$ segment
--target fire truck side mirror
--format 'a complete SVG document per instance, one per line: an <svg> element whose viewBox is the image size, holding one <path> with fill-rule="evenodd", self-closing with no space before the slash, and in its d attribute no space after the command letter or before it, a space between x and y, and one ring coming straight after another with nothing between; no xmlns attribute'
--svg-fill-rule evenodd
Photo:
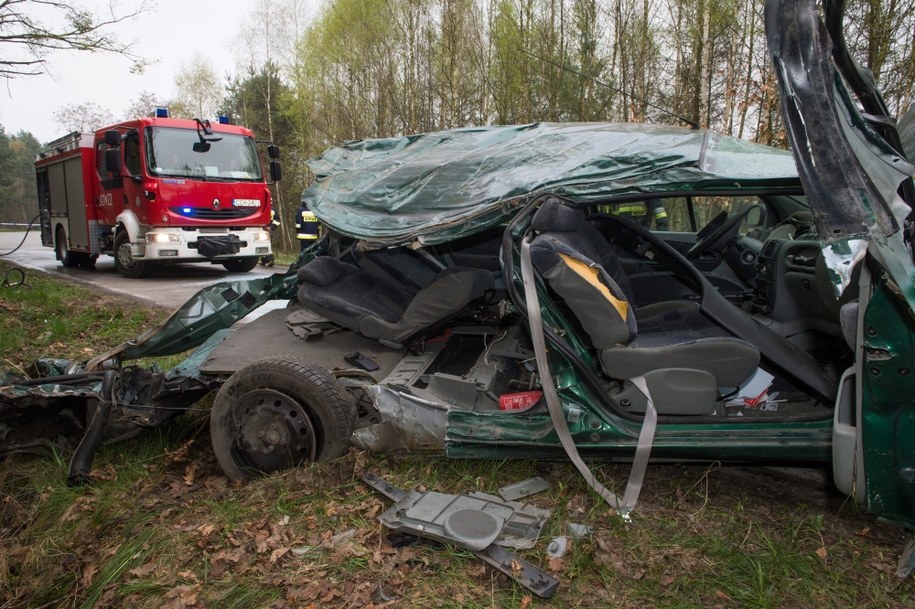
<svg viewBox="0 0 915 609"><path fill-rule="evenodd" d="M272 159L269 163L269 169L270 173L271 181L276 182L280 181L282 179L282 175L281 162Z"/></svg>
<svg viewBox="0 0 915 609"><path fill-rule="evenodd" d="M109 130L104 132L104 142L109 146L115 147L120 145L121 141L120 133L116 130Z"/></svg>
<svg viewBox="0 0 915 609"><path fill-rule="evenodd" d="M267 145L267 151L269 158L274 159L278 159L280 155L280 151L279 146L273 144Z"/></svg>
<svg viewBox="0 0 915 609"><path fill-rule="evenodd" d="M118 147L106 149L104 153L105 167L107 171L117 174L120 173L121 168L120 161L120 151Z"/></svg>

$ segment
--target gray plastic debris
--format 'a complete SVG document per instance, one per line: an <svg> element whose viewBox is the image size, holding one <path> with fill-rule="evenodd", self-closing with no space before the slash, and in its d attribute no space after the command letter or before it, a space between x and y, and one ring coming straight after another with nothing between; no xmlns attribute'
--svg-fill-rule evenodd
<svg viewBox="0 0 915 609"><path fill-rule="evenodd" d="M478 492L469 493L469 496L499 503L510 507L513 511L512 515L506 520L504 528L495 543L501 546L519 549L530 549L534 547L546 522L549 518L551 513L549 509L537 507L530 504L514 501L503 502L496 496Z"/></svg>
<svg viewBox="0 0 915 609"><path fill-rule="evenodd" d="M565 536L558 536L549 542L546 553L549 558L559 558L565 555L569 546L569 539Z"/></svg>
<svg viewBox="0 0 915 609"><path fill-rule="evenodd" d="M542 598L551 598L559 587L559 580L520 557L513 554L494 542L482 550L474 551L476 556L499 571ZM367 472L362 475L362 480L371 487L396 502L395 507L411 502L411 493L396 487L374 474ZM524 507L526 515L530 516L536 512L527 513L527 510L538 510L544 521L549 515L549 511L522 504L510 503L509 505L520 505ZM400 531L401 535L410 535L425 536L425 529ZM531 548L543 525L541 521L531 542ZM503 532L518 525L505 525ZM483 497L490 497L496 502L500 501L497 498L477 493ZM476 498L482 500L481 496Z"/></svg>
<svg viewBox="0 0 915 609"><path fill-rule="evenodd" d="M480 498L450 495L434 492L422 492L412 491L405 498L384 512L379 518L384 525L392 530L408 532L440 541L456 544L475 551L482 550L493 542L499 536L506 521L514 513L510 506Z"/></svg>
<svg viewBox="0 0 915 609"><path fill-rule="evenodd" d="M540 492L549 488L549 483L540 476L530 478L526 480L504 486L498 489L498 493L505 501L514 501L531 495Z"/></svg>
<svg viewBox="0 0 915 609"><path fill-rule="evenodd" d="M592 534L592 530L590 526L584 524L574 523L567 523L566 530L568 536L575 540L579 540L588 537Z"/></svg>
<svg viewBox="0 0 915 609"><path fill-rule="evenodd" d="M504 521L498 517L477 509L460 509L449 514L444 521L445 532L454 539L461 541L468 547L477 550L483 549L495 541L504 526Z"/></svg>
<svg viewBox="0 0 915 609"><path fill-rule="evenodd" d="M334 535L331 539L331 546L335 548L338 547L344 543L350 541L354 536L356 532L356 528L352 528L341 532Z"/></svg>
<svg viewBox="0 0 915 609"><path fill-rule="evenodd" d="M521 549L530 549L534 547L546 522L552 513L549 509L541 508L526 503L511 501L502 501L499 497L479 492L475 492L465 496L485 503L491 506L500 506L499 514L505 519L503 529L495 541L499 546ZM393 510L408 498L409 494L371 473L365 473L362 478L366 483L397 503L387 511ZM457 498L458 496L435 493L439 497ZM406 529L401 531L421 535L418 531Z"/></svg>

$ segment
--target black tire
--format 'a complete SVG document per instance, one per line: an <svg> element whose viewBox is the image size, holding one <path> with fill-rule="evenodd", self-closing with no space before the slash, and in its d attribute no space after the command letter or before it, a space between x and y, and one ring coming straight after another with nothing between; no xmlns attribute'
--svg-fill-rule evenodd
<svg viewBox="0 0 915 609"><path fill-rule="evenodd" d="M258 261L258 257L243 257L241 258L237 258L226 260L222 262L227 271L235 273L242 273L249 272L257 266Z"/></svg>
<svg viewBox="0 0 915 609"><path fill-rule="evenodd" d="M61 226L57 228L55 240L55 254L61 265L68 268L72 268L78 266L79 262L79 258L76 252L71 252L68 248L67 238L64 230Z"/></svg>
<svg viewBox="0 0 915 609"><path fill-rule="evenodd" d="M321 367L287 357L277 357L252 363L235 372L217 393L210 415L211 442L218 461L229 480L243 480L297 466L306 461L321 461L341 456L348 451L356 420L356 409L346 392L329 372Z"/></svg>
<svg viewBox="0 0 915 609"><path fill-rule="evenodd" d="M129 239L126 230L122 230L117 233L114 242L114 251L115 265L118 272L123 276L127 278L140 278L148 275L151 268L151 263L134 259L130 251Z"/></svg>

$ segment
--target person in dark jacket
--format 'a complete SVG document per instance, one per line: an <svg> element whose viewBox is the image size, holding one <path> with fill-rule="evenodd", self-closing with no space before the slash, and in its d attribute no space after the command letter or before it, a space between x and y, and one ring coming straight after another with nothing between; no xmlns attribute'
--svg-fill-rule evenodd
<svg viewBox="0 0 915 609"><path fill-rule="evenodd" d="M303 199L296 213L296 237L300 244L300 251L303 251L317 240L320 234L320 229L318 220L316 216L308 207Z"/></svg>

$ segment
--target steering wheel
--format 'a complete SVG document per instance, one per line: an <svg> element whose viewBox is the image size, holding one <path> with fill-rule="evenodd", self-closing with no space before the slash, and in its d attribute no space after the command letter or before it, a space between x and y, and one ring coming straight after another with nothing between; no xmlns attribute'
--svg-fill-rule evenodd
<svg viewBox="0 0 915 609"><path fill-rule="evenodd" d="M694 259L709 251L721 248L736 236L740 224L743 219L755 206L749 205L729 214L725 211L721 212L697 233L697 241L686 253L687 258Z"/></svg>

